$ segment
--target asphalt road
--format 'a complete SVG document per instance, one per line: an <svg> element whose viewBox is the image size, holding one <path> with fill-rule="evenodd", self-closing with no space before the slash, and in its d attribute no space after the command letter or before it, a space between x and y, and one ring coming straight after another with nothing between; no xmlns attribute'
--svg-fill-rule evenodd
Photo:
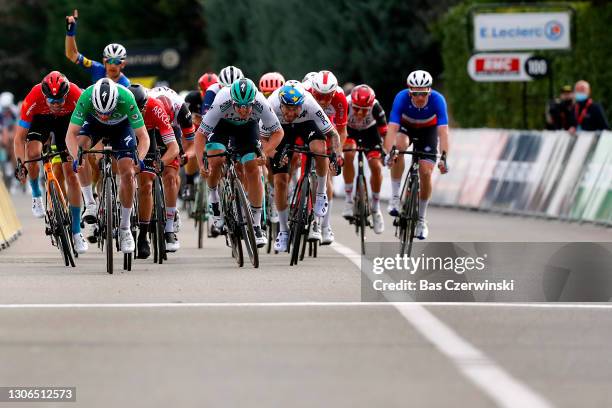
<svg viewBox="0 0 612 408"><path fill-rule="evenodd" d="M307 259L296 267L289 267L288 255L262 255L260 269L236 267L221 239L207 240L203 250L196 249L195 231L185 224L180 234L182 249L161 266L148 261L136 261L131 272L106 275L103 255L95 248L77 260L78 268L64 268L58 253L43 235L42 222L32 218L27 197L15 196L15 202L23 227L23 235L7 250L0 252L0 386L77 386L77 402L37 404L31 406L101 407L302 406L373 407L426 406L591 407L612 406L612 348L612 308L605 304L360 304L359 244L353 232L339 216L340 204L334 207L333 225L339 245L319 249L319 259ZM429 210L430 239L440 241L610 241L612 230L598 227L446 209ZM393 232L389 225L383 236L368 235L371 241L394 242ZM0 403L0 407L29 405Z"/></svg>

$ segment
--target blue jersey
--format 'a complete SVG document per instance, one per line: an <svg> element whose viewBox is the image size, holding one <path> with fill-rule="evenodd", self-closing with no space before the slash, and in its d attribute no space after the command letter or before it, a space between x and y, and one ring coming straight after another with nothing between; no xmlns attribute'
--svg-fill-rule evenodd
<svg viewBox="0 0 612 408"><path fill-rule="evenodd" d="M443 95L436 91L432 90L427 103L425 107L421 108L414 106L411 99L409 90L405 89L397 94L394 101L390 116L389 123L395 123L407 129L429 128L444 125L448 125L447 105Z"/></svg>
<svg viewBox="0 0 612 408"><path fill-rule="evenodd" d="M81 54L79 54L76 63L82 66L87 69L91 71L92 83L96 82L100 79L106 77L106 71L104 65L99 62L89 59L85 57ZM118 83L126 87L130 87L130 82L128 78L121 72Z"/></svg>

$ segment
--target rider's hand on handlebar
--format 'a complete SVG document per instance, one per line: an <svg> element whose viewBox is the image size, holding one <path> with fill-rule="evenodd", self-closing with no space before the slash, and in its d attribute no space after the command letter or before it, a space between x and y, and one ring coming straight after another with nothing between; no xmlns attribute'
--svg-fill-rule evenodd
<svg viewBox="0 0 612 408"><path fill-rule="evenodd" d="M448 173L449 169L448 162L447 164L446 152L443 152L440 159L438 163L438 167L442 175Z"/></svg>
<svg viewBox="0 0 612 408"><path fill-rule="evenodd" d="M25 184L27 175L27 169L23 164L21 160L22 159L18 159L17 166L15 170L15 176L17 180L18 180L23 184Z"/></svg>

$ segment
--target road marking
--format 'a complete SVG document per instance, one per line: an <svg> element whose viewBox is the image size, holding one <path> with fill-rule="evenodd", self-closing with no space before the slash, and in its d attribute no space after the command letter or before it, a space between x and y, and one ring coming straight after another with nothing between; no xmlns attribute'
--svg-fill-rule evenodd
<svg viewBox="0 0 612 408"><path fill-rule="evenodd" d="M455 364L460 371L499 406L506 407L542 408L553 406L550 402L518 380L513 377L486 355L456 333L453 329L446 325L423 306L416 303L404 303L398 302L392 304L405 319L424 337ZM361 256L350 248L336 242L332 245L333 249L348 259L361 270Z"/></svg>

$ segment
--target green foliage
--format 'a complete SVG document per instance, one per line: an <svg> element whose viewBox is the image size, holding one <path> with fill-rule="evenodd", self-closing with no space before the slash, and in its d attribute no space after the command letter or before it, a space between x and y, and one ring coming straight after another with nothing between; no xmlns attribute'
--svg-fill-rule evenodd
<svg viewBox="0 0 612 408"><path fill-rule="evenodd" d="M471 5L477 3L485 3L489 1L470 1L452 8L439 24L444 68L445 91L454 120L462 127L476 127L523 128L523 87L523 83L486 83L472 81L467 72L467 63L471 55L467 37L468 12ZM576 11L576 39L571 52L537 52L552 61L552 89L555 95L563 84L573 84L580 79L590 81L594 100L603 101L609 117L612 112L612 98L612 73L607 68L612 60L609 51L612 47L612 39L607 32L607 27L612 18L612 4L595 6L588 2L572 3ZM546 103L549 99L549 83L548 79L529 82L527 86L528 102L528 128L539 129L544 128L544 112Z"/></svg>
<svg viewBox="0 0 612 408"><path fill-rule="evenodd" d="M421 0L285 0L261 0L255 1L237 0L230 3L224 0L202 0L207 18L209 44L215 55L215 66L216 71L229 64L238 66L256 82L263 73L274 70L283 73L287 79L301 79L307 72L328 69L336 74L341 84L349 81L357 83L366 82L373 86L384 106L389 107L395 94L405 86L405 78L410 71L417 68L428 69L435 74L440 72L441 63L436 42L431 27L438 17L446 11L449 5L456 4L458 0L425 1Z"/></svg>

